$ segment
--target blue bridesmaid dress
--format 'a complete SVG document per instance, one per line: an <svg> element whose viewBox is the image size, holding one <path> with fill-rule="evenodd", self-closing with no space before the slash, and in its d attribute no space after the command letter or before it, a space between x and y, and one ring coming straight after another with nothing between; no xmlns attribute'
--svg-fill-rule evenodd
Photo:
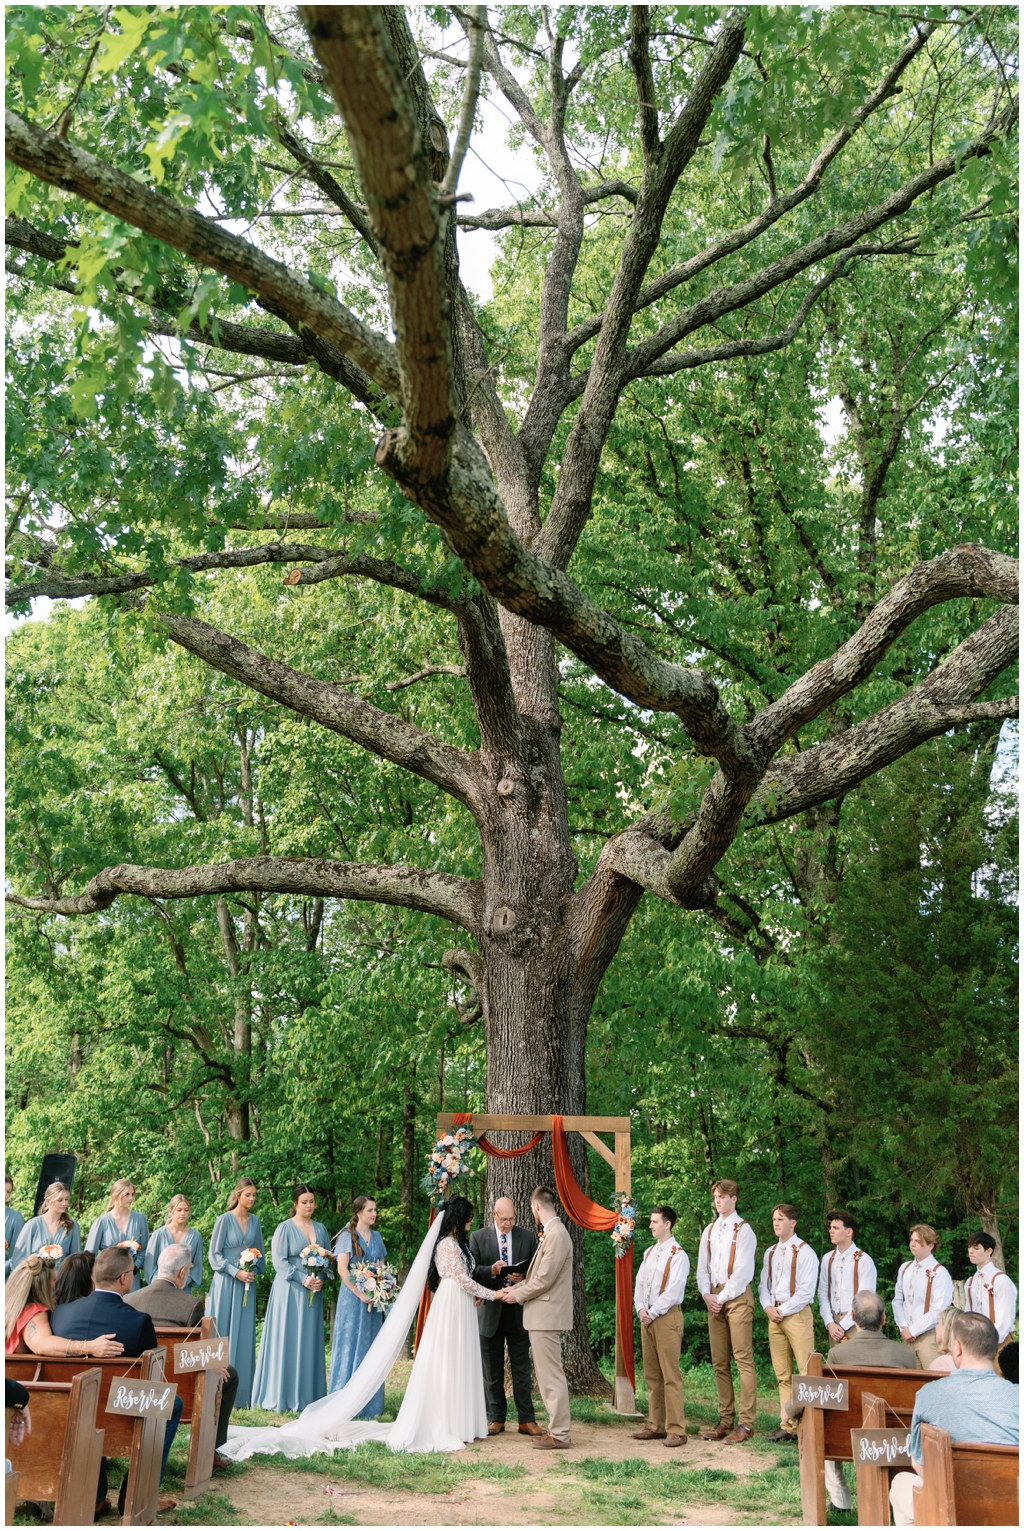
<svg viewBox="0 0 1024 1531"><path fill-rule="evenodd" d="M24 1226L25 1221L23 1215L13 1207L5 1207L5 1241L6 1245L5 1262L5 1280L10 1273L12 1256L19 1236Z"/></svg>
<svg viewBox="0 0 1024 1531"><path fill-rule="evenodd" d="M219 1335L230 1337L229 1360L239 1373L239 1384L235 1408L250 1407L255 1359L256 1311L256 1283L245 1283L235 1280L237 1255L243 1248L256 1247L262 1256L248 1269L259 1276L265 1268L265 1251L260 1221L254 1212L249 1213L247 1228L244 1233L234 1212L226 1212L215 1221L210 1244L209 1262L214 1273L206 1305L206 1314L214 1317Z"/></svg>
<svg viewBox="0 0 1024 1531"><path fill-rule="evenodd" d="M123 1232L116 1223L113 1212L106 1212L96 1219L90 1228L85 1245L86 1250L97 1254L104 1249L114 1246L127 1239L132 1239L141 1246L134 1257L135 1269L132 1292L141 1288L141 1272L149 1240L149 1229L147 1219L132 1207L126 1228Z"/></svg>
<svg viewBox="0 0 1024 1531"><path fill-rule="evenodd" d="M328 1391L333 1393L345 1385L363 1359L380 1330L384 1316L360 1300L343 1282L339 1282L331 1351ZM386 1259L386 1245L376 1229L371 1230L368 1249L358 1255L354 1254L352 1235L347 1227L339 1234L334 1250L336 1256L346 1254L350 1255L350 1267L365 1260L373 1262ZM383 1384L357 1417L372 1420L383 1412L385 1392Z"/></svg>
<svg viewBox="0 0 1024 1531"><path fill-rule="evenodd" d="M71 1233L65 1232L58 1224L58 1233L52 1236L41 1214L27 1221L19 1235L11 1257L11 1269L15 1268L31 1254L50 1244L60 1244L65 1256L81 1252L81 1243L80 1230L77 1221L73 1220Z"/></svg>
<svg viewBox="0 0 1024 1531"><path fill-rule="evenodd" d="M189 1293L200 1288L203 1278L203 1244L201 1236L196 1229L187 1228L182 1244L192 1253L192 1265L184 1290ZM170 1230L165 1224L151 1234L144 1261L144 1272L147 1284L151 1283L156 1277L157 1264L161 1253L175 1242Z"/></svg>
<svg viewBox="0 0 1024 1531"><path fill-rule="evenodd" d="M327 1394L323 1313L323 1291L312 1294L303 1284L309 1273L300 1265L300 1254L309 1242L291 1217L276 1228L272 1242L272 1258L276 1273L266 1311L253 1389L254 1405L278 1412L299 1411ZM329 1236L323 1224L313 1221L314 1242L329 1250Z"/></svg>

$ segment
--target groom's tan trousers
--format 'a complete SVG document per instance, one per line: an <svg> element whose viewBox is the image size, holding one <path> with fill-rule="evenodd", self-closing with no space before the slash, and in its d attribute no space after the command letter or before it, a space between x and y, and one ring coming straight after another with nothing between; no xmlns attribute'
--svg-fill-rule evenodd
<svg viewBox="0 0 1024 1531"><path fill-rule="evenodd" d="M548 1430L553 1439L566 1442L570 1441L570 1413L568 1388L562 1363L561 1344L561 1331L534 1329L529 1331L530 1344L540 1392L549 1421Z"/></svg>

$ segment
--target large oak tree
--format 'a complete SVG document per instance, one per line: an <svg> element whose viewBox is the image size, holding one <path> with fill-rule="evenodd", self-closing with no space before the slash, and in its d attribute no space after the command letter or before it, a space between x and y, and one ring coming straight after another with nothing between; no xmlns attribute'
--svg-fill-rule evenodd
<svg viewBox="0 0 1024 1531"><path fill-rule="evenodd" d="M587 1021L600 983L644 894L756 940L758 915L718 882L738 834L800 820L826 871L843 797L935 735L1017 715L1005 678L1016 654L1016 562L969 474L951 475L926 426L956 419L986 388L986 429L1006 433L996 378L1006 366L1013 96L1007 11L917 10L487 9L307 6L295 16L233 6L165 13L12 9L7 155L14 172L7 236L22 367L8 540L15 610L37 597L108 599L146 642L156 632L239 684L414 777L451 801L474 840L474 876L443 863L256 854L210 865L108 865L74 889L47 880L11 896L20 908L67 916L99 913L124 894L164 899L275 893L391 904L443 918L459 932L443 963L464 978L486 1033L488 1110L583 1112ZM431 614L431 649L412 673L325 678L198 616L208 579L268 564L291 565L280 598L331 601L332 581L368 582ZM501 100L537 156L539 189L520 203L477 213L461 197L480 92ZM570 800L582 790L562 743L565 707L634 740L582 843ZM503 293L481 306L460 282L456 228L502 230ZM417 723L415 695L444 674L466 688L474 738ZM847 457L830 460L813 413L828 396L842 403ZM583 1343L571 1355L575 1385L589 1381ZM47 364L40 335L69 320ZM533 1163L510 1172L514 1190L538 1173Z"/></svg>

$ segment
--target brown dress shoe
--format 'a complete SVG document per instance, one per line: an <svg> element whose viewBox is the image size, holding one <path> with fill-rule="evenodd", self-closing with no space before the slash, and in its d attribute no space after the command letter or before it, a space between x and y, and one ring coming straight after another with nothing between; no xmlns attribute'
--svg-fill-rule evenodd
<svg viewBox="0 0 1024 1531"><path fill-rule="evenodd" d="M685 1435L681 1435L674 1433L668 1433L663 1443L665 1447L670 1448L685 1446L687 1443Z"/></svg>
<svg viewBox="0 0 1024 1531"><path fill-rule="evenodd" d="M571 1443L568 1441L561 1441L554 1438L549 1434L545 1434L533 1440L533 1445L534 1449L548 1450L557 1449L569 1449Z"/></svg>
<svg viewBox="0 0 1024 1531"><path fill-rule="evenodd" d="M649 1426L645 1426L632 1434L632 1438L638 1440L645 1440L666 1439L666 1431L658 1431Z"/></svg>
<svg viewBox="0 0 1024 1531"><path fill-rule="evenodd" d="M518 1431L522 1434L533 1437L542 1436L546 1433L541 1426L534 1421L527 1421L519 1424Z"/></svg>
<svg viewBox="0 0 1024 1531"><path fill-rule="evenodd" d="M731 1422L727 1424L720 1422L712 1429L702 1428L700 1433L702 1438L706 1440L716 1441L720 1441L726 1438L733 1429L733 1426Z"/></svg>
<svg viewBox="0 0 1024 1531"><path fill-rule="evenodd" d="M167 1513L177 1508L179 1501L172 1497L162 1497L158 1499L156 1513L159 1515Z"/></svg>
<svg viewBox="0 0 1024 1531"><path fill-rule="evenodd" d="M488 1435L496 1435L504 1432L505 1427L503 1422L494 1421L488 1424Z"/></svg>
<svg viewBox="0 0 1024 1531"><path fill-rule="evenodd" d="M726 1441L730 1443L741 1443L753 1436L754 1432L752 1427L740 1424L725 1437Z"/></svg>

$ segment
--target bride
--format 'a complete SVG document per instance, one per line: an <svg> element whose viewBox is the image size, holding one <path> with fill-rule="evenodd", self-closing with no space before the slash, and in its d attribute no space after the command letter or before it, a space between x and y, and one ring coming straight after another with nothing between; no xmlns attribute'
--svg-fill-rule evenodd
<svg viewBox="0 0 1024 1531"><path fill-rule="evenodd" d="M220 1452L236 1461L258 1452L300 1457L347 1448L372 1439L385 1441L393 1451L454 1451L488 1432L476 1311L477 1300L497 1301L497 1293L474 1282L469 1273L473 1265L467 1242L474 1212L469 1202L458 1196L447 1203L425 1237L408 1276L379 1333L359 1367L342 1389L308 1406L295 1421L276 1428L231 1427ZM426 1284L434 1293L401 1407L394 1425L355 1419L381 1385L399 1355Z"/></svg>

